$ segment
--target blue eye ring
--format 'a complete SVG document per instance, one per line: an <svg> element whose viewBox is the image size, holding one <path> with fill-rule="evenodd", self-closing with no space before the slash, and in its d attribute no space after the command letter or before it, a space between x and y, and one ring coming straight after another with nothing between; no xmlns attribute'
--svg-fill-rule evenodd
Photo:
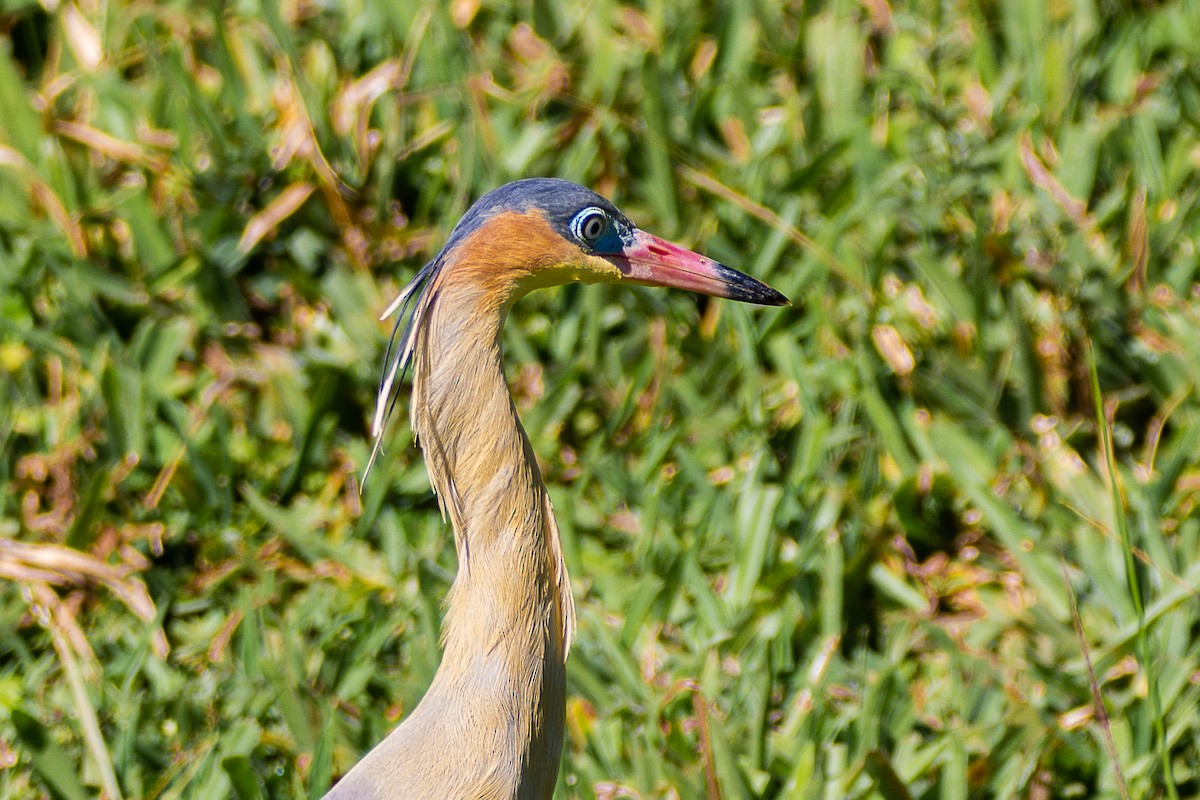
<svg viewBox="0 0 1200 800"><path fill-rule="evenodd" d="M582 242L592 244L601 238L609 228L610 222L608 214L598 207L588 207L579 212L572 220L570 224L571 233Z"/></svg>

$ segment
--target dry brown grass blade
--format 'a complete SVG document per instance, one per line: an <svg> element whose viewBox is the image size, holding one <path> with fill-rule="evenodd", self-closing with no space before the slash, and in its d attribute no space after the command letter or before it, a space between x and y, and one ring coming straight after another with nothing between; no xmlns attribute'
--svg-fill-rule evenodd
<svg viewBox="0 0 1200 800"><path fill-rule="evenodd" d="M1139 187L1135 192L1130 204L1127 231L1126 255L1130 268L1130 276L1126 284L1131 293L1140 294L1145 290L1147 279L1147 269L1150 253L1146 210L1147 194L1145 187Z"/></svg>
<svg viewBox="0 0 1200 800"><path fill-rule="evenodd" d="M102 797L112 800L119 800L122 796L100 724L86 685L88 678L76 659L76 652L85 658L87 671L94 678L99 672L94 655L71 613L51 588L43 583L34 583L29 586L28 598L32 614L48 632L66 678L74 704L77 720L97 769L103 790Z"/></svg>
<svg viewBox="0 0 1200 800"><path fill-rule="evenodd" d="M1026 132L1019 140L1020 159L1027 176L1034 185L1046 192L1083 233L1090 248L1097 256L1104 257L1110 252L1106 239L1099 229L1094 218L1088 211L1086 202L1072 196L1065 186L1053 175L1034 149L1031 136Z"/></svg>
<svg viewBox="0 0 1200 800"><path fill-rule="evenodd" d="M374 145L371 140L370 118L372 108L379 98L391 91L400 91L409 83L416 55L416 48L409 48L401 57L385 60L366 74L344 86L333 100L330 112L330 118L335 130L343 136L351 134L357 157L363 165L368 164ZM410 39L419 42L432 15L430 9L423 9L414 20Z"/></svg>
<svg viewBox="0 0 1200 800"><path fill-rule="evenodd" d="M160 155L151 153L141 146L120 139L105 132L76 121L60 120L54 123L54 130L59 135L77 142L97 154L125 163L143 167L159 172L166 167L167 159Z"/></svg>
<svg viewBox="0 0 1200 800"><path fill-rule="evenodd" d="M296 212L312 194L314 190L313 185L307 182L297 182L287 187L264 209L251 217L244 230L238 244L239 251L244 254L249 252L262 240L273 233L282 222Z"/></svg>
<svg viewBox="0 0 1200 800"><path fill-rule="evenodd" d="M1034 185L1046 191L1066 214L1081 228L1090 229L1094 224L1089 218L1086 205L1083 201L1072 196L1068 191L1049 170L1034 150L1031 137L1027 132L1021 137L1019 145L1021 161L1028 177Z"/></svg>
<svg viewBox="0 0 1200 800"><path fill-rule="evenodd" d="M61 9L61 19L67 44L79 64L88 72L94 72L104 61L105 53L100 34L95 26L85 17L74 3L65 3Z"/></svg>
<svg viewBox="0 0 1200 800"><path fill-rule="evenodd" d="M12 168L27 185L31 203L34 207L39 208L57 225L67 240L75 257L83 258L88 255L87 243L82 229L77 220L73 218L55 192L41 177L33 166L21 153L9 146L0 144L0 165Z"/></svg>
<svg viewBox="0 0 1200 800"><path fill-rule="evenodd" d="M352 132L358 158L365 163L370 150L367 136L368 132L370 111L374 103L387 92L401 88L404 77L401 62L397 59L387 59L360 78L345 85L332 101L330 112L330 118L336 132L344 137Z"/></svg>
<svg viewBox="0 0 1200 800"><path fill-rule="evenodd" d="M130 575L132 568L127 566L114 566L91 555L66 546L50 543L28 543L0 537L0 576L20 585L50 585L76 587L100 584L107 588L138 617L147 622L153 622L157 616L156 608L143 582L138 578ZM163 631L157 630L154 637L155 652L164 659L170 650ZM72 634L71 639L79 652L91 652L81 634Z"/></svg>
<svg viewBox="0 0 1200 800"><path fill-rule="evenodd" d="M83 659L85 668L89 677L94 677L99 671L96 656L70 607L66 605L55 591L45 581L33 579L21 583L24 595L30 606L31 615L56 638L56 646L69 644L71 649Z"/></svg>
<svg viewBox="0 0 1200 800"><path fill-rule="evenodd" d="M707 800L721 800L720 786L717 778L708 719L708 707L698 687L694 687L692 696L695 716L698 725L700 738L700 747L703 759Z"/></svg>
<svg viewBox="0 0 1200 800"><path fill-rule="evenodd" d="M340 179L323 152L301 90L295 78L292 64L282 56L277 63L279 74L283 77L274 92L274 102L279 114L277 130L281 142L273 153L276 169L280 170L297 159L306 162L314 173L330 213L338 224L347 256L358 269L365 269L368 263L367 242L343 195L354 194Z"/></svg>

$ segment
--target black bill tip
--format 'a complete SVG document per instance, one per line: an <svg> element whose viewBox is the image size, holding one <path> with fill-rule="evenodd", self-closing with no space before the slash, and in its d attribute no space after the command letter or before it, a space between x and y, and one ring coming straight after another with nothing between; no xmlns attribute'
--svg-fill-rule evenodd
<svg viewBox="0 0 1200 800"><path fill-rule="evenodd" d="M726 284L728 293L723 296L729 299L764 306L791 306L790 300L780 292L760 281L744 273L719 263L715 263L716 271L721 280Z"/></svg>

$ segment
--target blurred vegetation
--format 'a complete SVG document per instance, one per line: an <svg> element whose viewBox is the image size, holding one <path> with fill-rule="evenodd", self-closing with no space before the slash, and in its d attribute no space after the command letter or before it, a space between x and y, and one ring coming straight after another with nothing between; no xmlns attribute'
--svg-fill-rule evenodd
<svg viewBox="0 0 1200 800"><path fill-rule="evenodd" d="M597 187L643 226L760 276L795 299L796 309L761 310L669 292L579 286L537 294L518 304L505 334L511 382L557 507L580 612L559 797L782 798L1200 797L1200 180L1200 2L808 2L314 2L144 3L4 0L0 9L0 797L316 798L416 703L436 668L440 604L456 565L407 425L395 425L384 462L359 496L373 393L387 330L375 317L478 195L514 177L552 174Z"/></svg>

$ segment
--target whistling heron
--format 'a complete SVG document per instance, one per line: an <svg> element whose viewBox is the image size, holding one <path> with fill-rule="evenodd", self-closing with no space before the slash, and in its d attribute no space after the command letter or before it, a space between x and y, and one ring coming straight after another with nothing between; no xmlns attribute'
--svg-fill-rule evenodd
<svg viewBox="0 0 1200 800"><path fill-rule="evenodd" d="M411 422L444 514L451 518L459 566L444 617L442 661L426 694L408 718L338 782L327 798L402 798L406 799L551 798L559 768L565 718L565 664L575 625L574 606L555 519L531 446L512 404L501 366L501 327L509 307L531 289L577 281L675 287L761 305L786 305L785 296L751 277L638 229L606 199L583 187L558 179L529 179L510 183L485 195L461 218L441 252L427 264L387 311L408 320L395 348L390 348L373 427L377 450L401 375L412 365Z"/></svg>

